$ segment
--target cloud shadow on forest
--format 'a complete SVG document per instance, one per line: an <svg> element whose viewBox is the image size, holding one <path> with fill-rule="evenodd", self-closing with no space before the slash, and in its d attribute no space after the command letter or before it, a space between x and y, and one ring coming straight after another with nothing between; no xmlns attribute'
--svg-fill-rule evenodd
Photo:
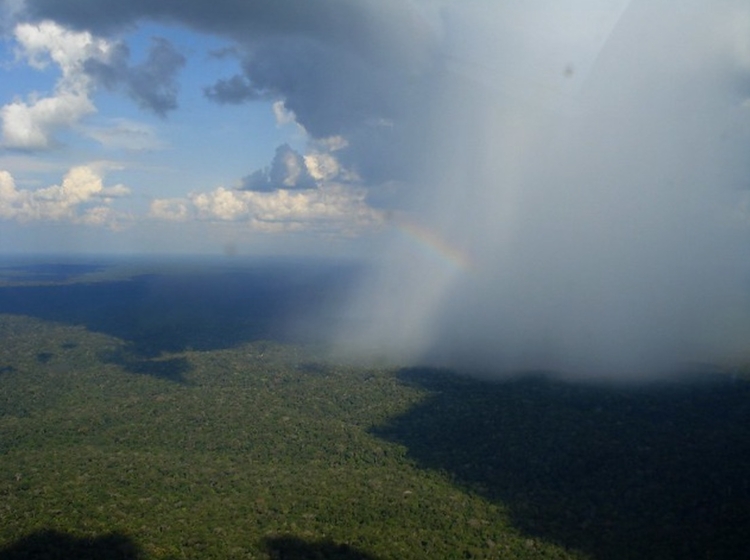
<svg viewBox="0 0 750 560"><path fill-rule="evenodd" d="M586 552L599 559L652 558L740 558L750 545L750 383L714 373L685 383L663 382L634 387L569 383L543 373L494 382L478 380L439 370L407 369L399 374L404 383L429 391L429 397L408 412L372 430L377 436L407 446L409 455L423 468L447 472L458 485L470 488L489 499L506 505L513 523L527 535Z"/></svg>
<svg viewBox="0 0 750 560"><path fill-rule="evenodd" d="M311 341L316 333L323 336L321 325L334 323L325 316L335 308L334 300L345 292L355 272L352 266L312 263L284 262L212 269L210 265L185 272L171 271L138 275L126 280L0 287L0 313L20 314L70 325L84 325L88 330L107 334L125 341L123 347L102 357L103 361L117 364L132 373L149 375L182 383L190 365L180 358L167 359L162 355L190 350L207 351L234 347L243 343L262 340L285 342Z"/></svg>
<svg viewBox="0 0 750 560"><path fill-rule="evenodd" d="M0 560L25 560L33 558L43 558L49 560L140 560L145 557L132 539L119 533L112 533L96 537L76 537L62 532L51 530L43 530L31 534L18 540L9 546L0 549Z"/></svg>

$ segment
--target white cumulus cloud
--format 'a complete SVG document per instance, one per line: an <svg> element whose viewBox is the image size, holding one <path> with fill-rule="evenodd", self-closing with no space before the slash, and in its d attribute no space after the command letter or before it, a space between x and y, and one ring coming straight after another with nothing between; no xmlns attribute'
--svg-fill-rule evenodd
<svg viewBox="0 0 750 560"><path fill-rule="evenodd" d="M381 213L366 204L364 189L341 184L331 183L308 189L279 189L268 192L233 190L221 186L210 192L192 193L185 199L158 199L152 202L150 212L152 218L176 221L191 219L214 221L244 222L254 231L277 232L303 231L352 235L378 227L385 221Z"/></svg>
<svg viewBox="0 0 750 560"><path fill-rule="evenodd" d="M42 70L52 62L58 66L61 72L52 95L42 96L37 93L30 94L26 100L18 99L0 108L3 143L4 147L31 150L47 149L54 145L54 133L60 129L74 124L86 115L97 111L89 97L92 86L91 80L84 71L84 63L89 58L106 56L111 47L107 41L96 38L89 33L70 31L50 20L37 24L22 23L16 26L14 35L18 44L17 57L26 60L32 67Z"/></svg>
<svg viewBox="0 0 750 560"><path fill-rule="evenodd" d="M150 217L160 220L175 221L186 221L190 216L190 211L188 208L188 201L180 199L157 199L151 202L149 210Z"/></svg>
<svg viewBox="0 0 750 560"><path fill-rule="evenodd" d="M12 175L6 171L0 171L0 218L25 222L38 220L55 221L65 221L85 224L115 226L117 215L110 205L114 198L126 196L130 193L128 188L120 184L109 187L104 186L100 175L91 166L78 166L69 170L60 185L54 185L38 189L19 189Z"/></svg>

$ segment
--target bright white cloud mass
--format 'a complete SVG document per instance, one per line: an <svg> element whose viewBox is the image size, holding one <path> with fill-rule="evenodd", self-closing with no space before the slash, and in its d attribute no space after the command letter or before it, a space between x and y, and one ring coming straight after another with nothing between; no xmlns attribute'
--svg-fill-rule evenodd
<svg viewBox="0 0 750 560"><path fill-rule="evenodd" d="M52 135L56 130L75 124L84 116L95 111L95 107L89 98L90 80L83 71L83 63L88 58L106 53L108 46L104 40L95 41L89 33L79 33L71 32L52 22L47 21L38 25L17 24L14 35L18 46L16 55L38 70L42 70L51 62L58 66L61 74L51 96L42 96L36 92L28 92L26 101L17 99L3 106L0 110L4 146L10 148L39 149L49 148L53 143Z"/></svg>
<svg viewBox="0 0 750 560"><path fill-rule="evenodd" d="M180 221L191 219L233 221L244 221L256 230L267 232L306 231L313 233L325 232L342 235L355 235L363 229L379 226L384 220L380 212L371 208L365 203L365 191L338 184L328 184L322 187L291 191L287 189L281 189L271 192L241 191L220 187L211 192L191 193L187 199L158 199L151 202L150 213L152 217Z"/></svg>
<svg viewBox="0 0 750 560"><path fill-rule="evenodd" d="M380 247L373 260L380 265L351 309L351 315L373 318L363 333L346 329L345 345L364 354L384 354L410 359L428 356L443 363L503 364L507 369L632 370L741 354L750 331L747 285L748 222L743 204L750 182L750 7L745 0L698 0L675 7L673 0L469 0L280 0L276 2L217 0L112 1L0 0L5 17L0 107L3 161L0 218L19 227L12 243L0 241L3 251L41 251L31 224L54 220L87 228L71 251L84 252L98 225L116 229L117 250L191 252L197 244L174 230L198 232L203 251L216 232L231 229L233 242L249 251L286 244L289 253L304 235L306 251L327 254ZM105 160L116 185L106 188L95 167Z"/></svg>
<svg viewBox="0 0 750 560"><path fill-rule="evenodd" d="M0 171L0 217L24 222L36 220L65 221L83 224L115 227L117 217L110 207L112 200L130 195L130 189L120 184L104 188L101 177L91 167L80 166L71 169L65 176L61 184L33 190L17 188L14 178L6 171Z"/></svg>

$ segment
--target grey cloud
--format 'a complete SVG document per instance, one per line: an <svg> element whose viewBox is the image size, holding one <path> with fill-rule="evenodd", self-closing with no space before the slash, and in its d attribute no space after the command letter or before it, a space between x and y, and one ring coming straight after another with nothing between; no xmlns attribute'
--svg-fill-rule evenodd
<svg viewBox="0 0 750 560"><path fill-rule="evenodd" d="M420 139L417 130L425 123L415 120L431 90L430 77L435 62L437 39L435 30L412 3L404 3L399 0L312 0L304 2L293 0L218 0L208 3L202 0L133 0L129 2L98 0L63 2L48 0L26 0L26 17L39 20L49 18L64 24L106 35L148 20L179 24L228 39L231 44L223 55L236 55L242 68L239 74L222 78L203 91L214 102L234 104L262 99L281 99L314 139L345 134L350 144L339 156L367 182L404 179L411 166L408 148ZM105 68L92 64L103 80L126 86L142 105L164 112L174 106L173 82L161 89L148 89L149 80L124 79L122 68ZM398 126L387 128L376 124L398 122Z"/></svg>
<svg viewBox="0 0 750 560"><path fill-rule="evenodd" d="M414 49L418 38L425 33L424 22L414 16L400 0L311 0L303 2L296 0L216 0L209 2L202 0L132 0L125 2L118 0L79 0L75 2L61 2L57 0L25 0L25 17L38 20L49 19L80 29L86 29L102 34L107 34L133 26L144 19L187 25L197 30L228 37L240 43L281 34L286 34L318 38L378 60L398 60L401 65L408 59L421 56Z"/></svg>
<svg viewBox="0 0 750 560"><path fill-rule="evenodd" d="M314 179L310 174L305 164L304 158L286 143L277 147L273 161L269 168L260 169L243 178L240 190L268 192L280 189L303 189L314 188L316 184Z"/></svg>
<svg viewBox="0 0 750 560"><path fill-rule="evenodd" d="M185 65L185 57L176 50L170 42L162 38L153 38L146 60L140 64L132 66L129 65L130 51L125 44L119 43L107 60L91 58L85 62L85 71L100 84L111 90L121 89L142 108L150 110L159 115L163 116L169 111L177 108L177 73Z"/></svg>
<svg viewBox="0 0 750 560"><path fill-rule="evenodd" d="M236 75L230 78L218 80L215 84L204 89L205 95L211 100L221 104L240 104L247 101L263 99L265 96L260 93L257 88L243 76Z"/></svg>
<svg viewBox="0 0 750 560"><path fill-rule="evenodd" d="M15 22L17 12L21 9L21 0L0 0L0 36L10 35Z"/></svg>
<svg viewBox="0 0 750 560"><path fill-rule="evenodd" d="M259 169L244 177L243 177L240 190L246 190L262 192L269 192L275 190L269 178L269 172L267 168L264 169Z"/></svg>
<svg viewBox="0 0 750 560"><path fill-rule="evenodd" d="M238 103L259 99L283 99L285 107L294 113L298 122L315 138L344 135L349 145L337 155L348 168L356 170L366 183L411 179L415 168L411 153L424 141L424 132L430 117L430 89L431 67L426 66L421 75L410 75L402 66L386 67L371 64L364 58L309 38L284 36L271 39L247 47L242 60L243 74L219 81L205 91L208 98L221 103Z"/></svg>
<svg viewBox="0 0 750 560"><path fill-rule="evenodd" d="M297 115L297 120L315 137L324 137L344 133L365 125L369 121L395 118L398 102L402 88L394 81L393 76L370 66L353 54L332 48L318 41L295 37L280 37L255 46L243 60L243 71L249 91L259 96L274 96L284 99L285 106Z"/></svg>
<svg viewBox="0 0 750 560"><path fill-rule="evenodd" d="M460 69L476 76L475 84L444 74L442 87L435 88L432 127L425 130L423 147L408 152L433 164L433 172L420 174L427 187L416 190L423 203L417 214L395 222L407 232L410 243L395 242L384 257L384 265L354 300L354 317L376 318L360 333L344 325L342 348L369 356L392 355L399 361L430 362L493 374L545 370L576 376L632 380L707 363L729 368L749 360L750 316L748 308L747 217L740 217L739 187L747 184L750 112L736 91L736 76L750 76L746 38L750 28L730 24L733 8L747 10L746 2L697 1L677 14L669 0L634 0L614 23L605 45L570 49L555 12L577 3L546 2L545 10L529 11L492 1L452 4L464 19L455 36L473 43L471 55L478 58L505 40L500 30L516 31L516 51L499 50L486 63ZM568 92L564 70L567 51L593 62L580 92ZM540 30L560 31L545 38Z"/></svg>

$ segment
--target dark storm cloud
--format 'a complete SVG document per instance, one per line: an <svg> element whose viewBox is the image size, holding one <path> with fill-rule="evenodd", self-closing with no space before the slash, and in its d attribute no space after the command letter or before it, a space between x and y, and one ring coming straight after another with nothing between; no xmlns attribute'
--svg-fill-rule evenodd
<svg viewBox="0 0 750 560"><path fill-rule="evenodd" d="M25 17L38 20L50 19L75 28L88 30L105 35L147 20L188 25L197 30L232 38L241 43L279 34L288 34L320 38L381 61L386 59L406 61L412 56L415 40L421 40L425 33L424 24L399 0L310 0L302 2L298 0L216 0L209 2L202 0L131 0L127 2L116 0L78 0L74 2L61 2L57 0L27 0L25 4Z"/></svg>
<svg viewBox="0 0 750 560"><path fill-rule="evenodd" d="M323 137L347 132L370 121L394 118L397 90L391 87L393 78L380 69L373 67L359 57L330 47L319 41L306 38L285 36L266 40L251 47L242 60L242 74L218 81L205 92L209 98L220 103L237 103L260 99L283 99L286 107L295 113L298 121L313 137Z"/></svg>
<svg viewBox="0 0 750 560"><path fill-rule="evenodd" d="M314 188L316 184L314 179L310 174L304 162L304 158L286 143L277 147L273 161L270 167L257 170L243 179L240 190L246 190L268 192L279 189L301 189Z"/></svg>
<svg viewBox="0 0 750 560"><path fill-rule="evenodd" d="M333 135L346 135L350 146L339 154L341 160L358 171L365 181L376 182L403 178L411 163L406 148L415 136L414 131L403 126L405 116L412 120L419 110L414 101L424 99L429 93L429 75L434 62L436 41L435 30L412 4L394 0L311 0L303 2L295 0L191 0L131 1L85 0L69 2L26 0L26 17L38 20L49 18L66 25L107 35L148 20L182 25L225 38L232 43L226 53L238 58L241 72L220 79L204 89L205 96L223 105L261 100L281 100L313 138L322 138ZM145 79L136 81L116 80L122 85L127 83L132 94L148 107L171 108L169 95L149 97L149 93L171 93L173 88L149 90ZM104 76L122 74L99 66L97 72Z"/></svg>
<svg viewBox="0 0 750 560"><path fill-rule="evenodd" d="M750 11L746 2L698 0L677 13L671 0L635 0L623 3L622 17L612 18L610 30L597 30L586 0L559 2L504 3L488 1L455 3L455 46L478 63L458 66L466 81L444 73L442 87L435 88L432 123L422 148L408 152L432 163L433 172L420 175L427 188L416 188L424 203L415 222L402 224L411 243L393 243L378 275L365 285L353 306L355 319L375 317L361 335L345 328L343 349L380 358L384 348L398 361L426 361L491 373L542 370L601 378L632 379L708 362L726 367L748 360L750 333L747 194L750 135L750 105L737 84L750 77ZM590 61L590 72L579 62L573 77L566 72L571 60ZM587 24L593 26L589 41L581 41ZM566 29L562 15L577 23L575 29ZM580 80L580 92L569 89L572 81Z"/></svg>
<svg viewBox="0 0 750 560"><path fill-rule="evenodd" d="M420 145L430 118L429 101L434 60L424 64L417 73L407 65L396 64L386 65L377 64L365 57L319 39L284 35L245 45L241 57L242 74L220 80L205 91L208 98L221 103L238 103L260 99L281 99L286 108L294 113L297 121L314 139L340 135L347 139L348 147L338 152L337 157L348 168L354 169L369 184L408 179L414 170L413 148Z"/></svg>
<svg viewBox="0 0 750 560"><path fill-rule="evenodd" d="M251 48L242 61L243 75L219 82L209 90L209 96L220 102L231 102L243 97L247 99L270 98L284 99L285 107L295 113L298 120L314 138L344 133L373 120L394 118L401 88L394 83L393 76L380 68L374 67L356 55L331 47L317 40L298 37L279 37L267 40Z"/></svg>
<svg viewBox="0 0 750 560"><path fill-rule="evenodd" d="M163 116L169 111L177 108L177 74L186 62L185 57L176 50L165 38L153 38L146 61L133 66L129 65L130 51L125 44L119 43L107 60L90 59L85 62L85 71L100 84L111 90L122 90L141 107Z"/></svg>
<svg viewBox="0 0 750 560"><path fill-rule="evenodd" d="M319 27L322 21L330 20L333 14L347 8L345 1L335 1L298 2L281 0L221 0L210 2L199 0L163 0L156 2L149 0L132 0L127 2L100 0L80 0L73 2L61 2L54 0L31 0L26 3L26 11L30 17L41 19L49 18L64 24L105 34L145 19L169 22L189 23L197 28L216 33L244 33L273 32L281 27L297 31ZM354 10L349 9L350 15Z"/></svg>

